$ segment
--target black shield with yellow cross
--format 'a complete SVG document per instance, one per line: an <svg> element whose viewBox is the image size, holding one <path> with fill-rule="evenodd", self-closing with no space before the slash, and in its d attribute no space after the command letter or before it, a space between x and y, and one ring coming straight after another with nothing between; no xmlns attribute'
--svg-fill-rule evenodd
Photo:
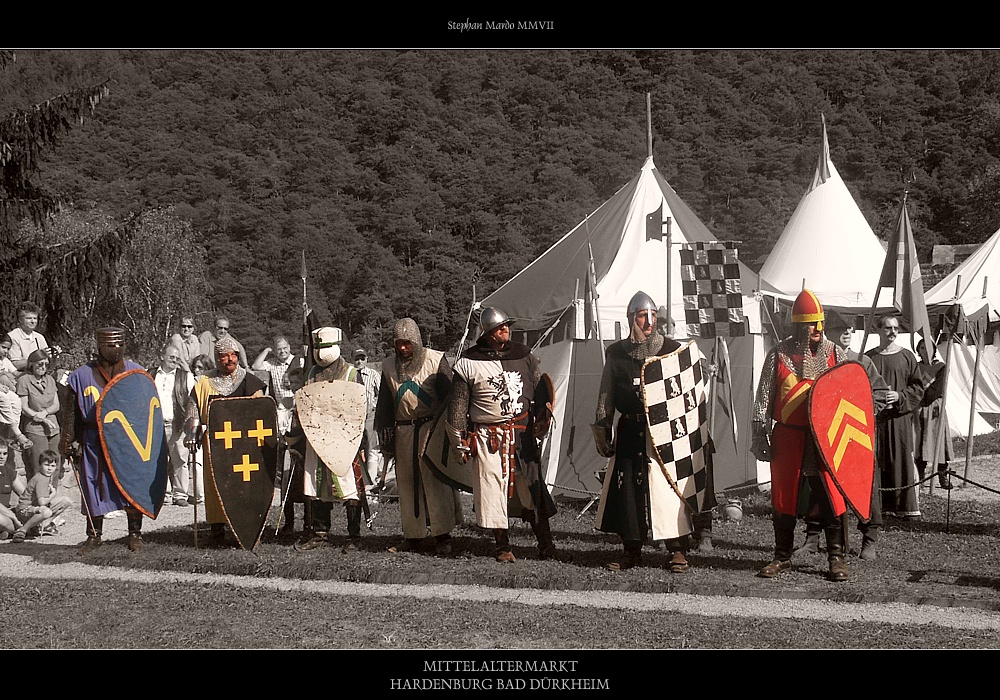
<svg viewBox="0 0 1000 700"><path fill-rule="evenodd" d="M266 524L268 514L273 498L277 464L278 437L276 404L271 397L234 397L212 399L208 411L208 445L212 479L219 494L225 516L241 547L251 551L257 544Z"/></svg>

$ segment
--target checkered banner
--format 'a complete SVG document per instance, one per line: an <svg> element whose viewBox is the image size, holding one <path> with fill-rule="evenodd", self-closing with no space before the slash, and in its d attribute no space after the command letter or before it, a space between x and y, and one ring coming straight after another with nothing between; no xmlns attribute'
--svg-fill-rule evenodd
<svg viewBox="0 0 1000 700"><path fill-rule="evenodd" d="M710 338L720 336L725 337L744 336L745 332L738 253L733 242L708 242L682 245L680 251L680 266L687 337Z"/></svg>
<svg viewBox="0 0 1000 700"><path fill-rule="evenodd" d="M708 450L710 446L708 423L708 410L707 381L700 362L702 355L693 340L672 353L647 360L642 369L641 380L648 425L656 459L674 490L683 501L696 513L701 511L706 489Z"/></svg>

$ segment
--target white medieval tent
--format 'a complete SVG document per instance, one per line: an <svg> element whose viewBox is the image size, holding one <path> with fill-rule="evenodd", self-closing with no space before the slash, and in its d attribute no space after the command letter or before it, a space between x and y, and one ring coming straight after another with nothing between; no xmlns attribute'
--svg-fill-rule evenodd
<svg viewBox="0 0 1000 700"><path fill-rule="evenodd" d="M886 253L832 162L824 119L822 146L814 177L760 271L762 290L769 297L768 287L778 292L761 304L764 326L771 333L771 345L779 340L790 303L804 288L810 289L827 309L835 309L847 317L864 318L870 310L885 260ZM770 479L769 463L760 462L758 466L758 478L762 483ZM887 289L880 296L880 305L891 306L892 289ZM785 311L774 323L769 322L770 314L780 307ZM860 351L860 336L855 341Z"/></svg>
<svg viewBox="0 0 1000 700"><path fill-rule="evenodd" d="M482 305L502 308L514 321L515 337L533 347L545 371L553 378L557 396L555 427L546 447L546 480L555 493L579 497L593 496L601 490L596 474L607 465L594 448L592 431L603 365L604 346L627 335L626 307L630 298L641 288L661 306L667 301L667 279L670 285L670 314L678 331L685 328L678 246L674 245L668 261L666 242L647 236L647 217L660 210L674 244L717 240L663 178L649 156L637 176L512 279L484 299ZM720 413L716 423L715 483L717 492L734 485L756 481L756 464L749 450L749 402L751 397L755 342L759 349L759 323L752 297L744 306L751 334L728 339L739 444L735 446L729 419ZM741 262L740 273L744 299L758 288L756 275ZM709 357L715 340L699 341L703 352ZM596 299L596 309L584 299Z"/></svg>
<svg viewBox="0 0 1000 700"><path fill-rule="evenodd" d="M810 289L824 305L862 314L869 311L885 259L885 251L859 208L830 158L829 145L824 121L821 153L812 182L796 208L760 271L761 282L777 290L785 300L794 299L804 287Z"/></svg>
<svg viewBox="0 0 1000 700"><path fill-rule="evenodd" d="M1000 413L1000 348L987 337L981 355L977 353L975 345L954 344L955 352L949 360L949 381L946 402L950 428L953 434L968 435L970 428L975 436L993 432L994 427L982 417L981 413ZM924 295L929 313L939 313L951 305L959 304L968 320L978 320L982 331L986 330L987 323L994 326L1000 318L1000 231L997 231L978 249ZM971 411L974 383L976 411Z"/></svg>

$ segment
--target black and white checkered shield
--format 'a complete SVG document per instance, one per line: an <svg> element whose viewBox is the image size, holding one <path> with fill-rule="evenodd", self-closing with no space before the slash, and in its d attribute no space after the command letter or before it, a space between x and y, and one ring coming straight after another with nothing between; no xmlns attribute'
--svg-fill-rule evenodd
<svg viewBox="0 0 1000 700"><path fill-rule="evenodd" d="M641 380L650 438L654 448L653 455L674 491L696 513L700 513L705 495L710 443L706 379L702 372L701 354L695 341L691 341L672 353L647 360L642 369Z"/></svg>

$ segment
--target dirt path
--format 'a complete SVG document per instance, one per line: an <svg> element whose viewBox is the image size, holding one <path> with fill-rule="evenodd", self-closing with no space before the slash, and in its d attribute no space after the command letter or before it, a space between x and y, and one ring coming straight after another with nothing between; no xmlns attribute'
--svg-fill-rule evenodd
<svg viewBox="0 0 1000 700"><path fill-rule="evenodd" d="M457 585L396 585L294 580L288 579L134 570L95 566L77 562L57 565L42 564L8 549L0 557L0 569L5 577L24 579L38 578L64 580L94 578L140 583L173 583L235 586L250 589L298 592L329 596L332 601L347 596L477 601L488 602L504 601L513 604L547 607L565 605L628 611L672 611L715 617L805 619L841 622L870 622L899 625L931 625L964 630L1000 630L1000 613L960 608L940 608L926 605L886 604L859 604L809 600L782 600L721 596L700 596L684 594L654 594L608 591L552 591L532 589L512 589Z"/></svg>

